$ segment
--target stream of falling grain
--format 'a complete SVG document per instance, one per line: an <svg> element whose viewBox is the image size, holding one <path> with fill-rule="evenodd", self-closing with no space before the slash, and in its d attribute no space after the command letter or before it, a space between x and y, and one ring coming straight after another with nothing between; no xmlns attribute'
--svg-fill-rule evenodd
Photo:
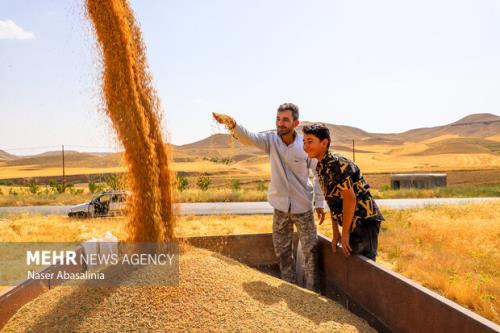
<svg viewBox="0 0 500 333"><path fill-rule="evenodd" d="M129 213L128 232L130 241L168 241L174 239L173 192L172 188L173 176L169 168L171 161L171 155L162 135L160 102L152 85L152 79L147 65L144 45L140 29L126 0L86 0L86 11L96 35L102 59L102 91L106 112L121 143L125 150L125 161L127 166L129 185L132 193L129 203Z"/></svg>

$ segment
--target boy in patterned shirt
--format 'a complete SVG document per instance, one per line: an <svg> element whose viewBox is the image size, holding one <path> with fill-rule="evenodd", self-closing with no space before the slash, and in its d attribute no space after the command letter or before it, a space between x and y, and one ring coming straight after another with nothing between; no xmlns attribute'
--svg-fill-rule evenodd
<svg viewBox="0 0 500 333"><path fill-rule="evenodd" d="M377 255L378 237L381 221L384 219L369 190L370 186L365 180L356 164L342 155L329 152L329 148L331 140L328 128L320 123L303 127L304 150L310 158L315 158L319 161L317 165L317 172L322 190L331 212L333 233L332 250L336 252L337 244L341 244L343 253L347 256L351 254L360 254L375 261ZM342 226L342 234L339 230L338 225Z"/></svg>

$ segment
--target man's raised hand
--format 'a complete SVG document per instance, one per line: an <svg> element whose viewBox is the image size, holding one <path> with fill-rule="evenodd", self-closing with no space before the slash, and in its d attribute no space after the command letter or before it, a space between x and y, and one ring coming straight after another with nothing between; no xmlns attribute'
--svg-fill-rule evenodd
<svg viewBox="0 0 500 333"><path fill-rule="evenodd" d="M215 120L219 123L225 125L227 129L232 130L236 125L236 121L231 117L227 115L213 112L212 114Z"/></svg>

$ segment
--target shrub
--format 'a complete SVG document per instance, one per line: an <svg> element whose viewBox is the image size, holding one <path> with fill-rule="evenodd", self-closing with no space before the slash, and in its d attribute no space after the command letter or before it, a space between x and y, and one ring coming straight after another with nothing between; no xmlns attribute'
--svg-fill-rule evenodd
<svg viewBox="0 0 500 333"><path fill-rule="evenodd" d="M231 187L233 192L237 192L241 189L241 185L239 180L235 179L231 181Z"/></svg>
<svg viewBox="0 0 500 333"><path fill-rule="evenodd" d="M98 185L94 182L93 181L89 181L88 186L89 192L92 194L96 193L97 189L98 189Z"/></svg>
<svg viewBox="0 0 500 333"><path fill-rule="evenodd" d="M39 190L39 186L38 185L34 183L30 183L28 186L29 192L32 194L37 194Z"/></svg>
<svg viewBox="0 0 500 333"><path fill-rule="evenodd" d="M381 192L387 191L391 189L390 185L386 184L383 184L380 189Z"/></svg>
<svg viewBox="0 0 500 333"><path fill-rule="evenodd" d="M70 194L75 195L79 195L83 194L84 190L82 189L80 189L70 188Z"/></svg>
<svg viewBox="0 0 500 333"><path fill-rule="evenodd" d="M105 182L107 186L110 190L118 190L124 188L123 180L118 176L116 175L111 175L106 178Z"/></svg>
<svg viewBox="0 0 500 333"><path fill-rule="evenodd" d="M49 183L49 185L54 192L61 194L65 192L67 185L66 186L62 183L56 180L50 180Z"/></svg>
<svg viewBox="0 0 500 333"><path fill-rule="evenodd" d="M207 160L214 163L218 163L222 164L229 165L234 162L231 158L227 157L220 157L222 158L217 157L213 157L207 158L208 157L203 157L203 160Z"/></svg>
<svg viewBox="0 0 500 333"><path fill-rule="evenodd" d="M261 180L262 181L258 181L257 186L257 191L263 192L267 190L267 186L265 182Z"/></svg>

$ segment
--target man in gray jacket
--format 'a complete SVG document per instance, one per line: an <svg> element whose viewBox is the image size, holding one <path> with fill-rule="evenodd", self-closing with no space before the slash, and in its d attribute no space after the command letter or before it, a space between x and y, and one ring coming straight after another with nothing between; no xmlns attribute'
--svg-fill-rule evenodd
<svg viewBox="0 0 500 333"><path fill-rule="evenodd" d="M297 106L291 103L286 103L279 106L276 117L276 131L272 131L260 133L252 133L239 124L230 116L213 113L214 118L229 129L234 137L243 144L254 146L262 150L270 157L271 173L271 181L268 193L268 201L274 209L273 222L273 241L275 252L279 259L282 279L294 283L296 282L295 269L292 247L293 225L296 226L304 257L305 282L306 288L317 291L317 230L314 222L313 203L321 223L323 222L325 215L323 208L324 200L316 173L317 160L308 158L303 149L303 137L294 130L299 124L299 111ZM313 174L313 183L310 179L310 169Z"/></svg>

